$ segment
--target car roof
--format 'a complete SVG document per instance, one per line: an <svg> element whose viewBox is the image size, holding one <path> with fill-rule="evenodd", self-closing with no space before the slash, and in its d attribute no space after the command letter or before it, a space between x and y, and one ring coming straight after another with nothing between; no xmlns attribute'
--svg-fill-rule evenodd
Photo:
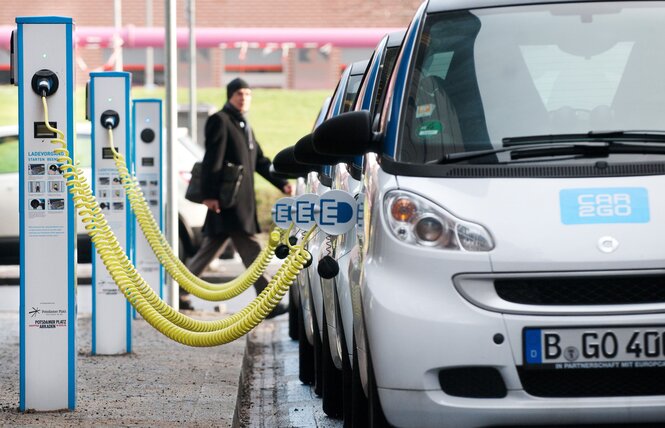
<svg viewBox="0 0 665 428"><path fill-rule="evenodd" d="M396 31L388 34L388 40L386 46L387 47L398 47L402 44L406 31L407 30L399 30L401 31Z"/></svg>
<svg viewBox="0 0 665 428"><path fill-rule="evenodd" d="M437 12L483 8L510 6L530 5L539 4L566 3L598 2L598 0L577 0L575 1L567 0L486 0L430 0L427 6L427 12ZM617 0L608 0L612 2Z"/></svg>
<svg viewBox="0 0 665 428"><path fill-rule="evenodd" d="M350 75L360 75L364 74L364 73L367 68L367 67L369 60L361 60L363 61L359 61L352 63L351 68Z"/></svg>

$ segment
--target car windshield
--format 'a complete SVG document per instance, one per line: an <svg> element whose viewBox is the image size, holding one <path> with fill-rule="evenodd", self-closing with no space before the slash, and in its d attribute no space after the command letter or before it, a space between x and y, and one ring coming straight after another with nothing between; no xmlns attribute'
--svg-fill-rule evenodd
<svg viewBox="0 0 665 428"><path fill-rule="evenodd" d="M591 131L618 130L663 131L665 112L665 26L665 3L636 1L547 4L437 13L428 15L417 49L404 111L396 160L411 163L434 163L449 154L501 148L503 139L539 135L587 133ZM474 159L473 163L490 163L500 161L500 155Z"/></svg>

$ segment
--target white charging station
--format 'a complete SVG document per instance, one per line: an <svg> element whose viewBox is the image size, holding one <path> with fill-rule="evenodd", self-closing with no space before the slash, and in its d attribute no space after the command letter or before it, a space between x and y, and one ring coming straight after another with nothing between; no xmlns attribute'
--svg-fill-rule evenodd
<svg viewBox="0 0 665 428"><path fill-rule="evenodd" d="M132 103L132 138L134 166L134 173L138 181L152 214L162 231L164 227L163 180L164 170L163 166L162 129L162 101L158 99L135 99ZM144 235L139 229L139 224L135 220L134 227L135 232L133 244L134 252L134 260L137 270L158 295L162 298L164 297L164 270Z"/></svg>
<svg viewBox="0 0 665 428"><path fill-rule="evenodd" d="M42 95L46 95L50 124L64 133L68 150L73 153L74 142L73 87L73 19L64 17L16 17L17 30L12 33L12 81L19 86L19 166L20 264L20 392L19 407L21 411L46 411L64 409L74 410L76 403L76 254L75 209L53 150L57 147L49 141L57 136L45 127Z"/></svg>
<svg viewBox="0 0 665 428"><path fill-rule="evenodd" d="M130 74L125 72L92 72L88 86L87 109L87 118L91 121L92 159L92 186L93 192L107 220L119 243L125 251L130 251L133 231L133 217L112 155L108 128L112 127L114 148L125 157L127 165L131 165L130 134L130 111L129 106ZM131 352L131 306L116 285L93 246L92 267L92 355L111 355Z"/></svg>

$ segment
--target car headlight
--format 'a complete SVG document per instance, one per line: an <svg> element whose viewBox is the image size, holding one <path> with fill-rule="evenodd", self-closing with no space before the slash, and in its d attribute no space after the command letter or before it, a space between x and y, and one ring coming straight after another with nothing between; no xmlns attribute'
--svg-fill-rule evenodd
<svg viewBox="0 0 665 428"><path fill-rule="evenodd" d="M483 226L459 219L430 201L414 194L402 191L391 191L386 194L384 201L385 213L389 228L396 238L406 243L422 246L452 250L476 252L489 251L495 247L490 234Z"/></svg>

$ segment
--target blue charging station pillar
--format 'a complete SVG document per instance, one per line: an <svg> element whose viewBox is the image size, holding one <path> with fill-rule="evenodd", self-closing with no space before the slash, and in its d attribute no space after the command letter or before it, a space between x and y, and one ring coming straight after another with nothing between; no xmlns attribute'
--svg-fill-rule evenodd
<svg viewBox="0 0 665 428"><path fill-rule="evenodd" d="M54 152L56 145L49 142L57 136L45 127L42 95L46 95L50 124L63 132L68 150L72 153L74 144L73 93L73 22L71 18L51 17L17 17L17 31L12 33L12 82L18 85L19 115L19 146L20 290L20 392L19 409L41 411L65 409L74 410L76 402L76 257L75 209Z"/></svg>
<svg viewBox="0 0 665 428"><path fill-rule="evenodd" d="M137 99L132 102L132 135L134 167L134 172L153 216L162 231L164 227L163 190L163 183L162 116L162 101L158 99ZM137 270L158 295L162 298L164 297L164 270L139 227L138 223L134 222L134 259Z"/></svg>
<svg viewBox="0 0 665 428"><path fill-rule="evenodd" d="M92 139L92 184L93 192L111 228L123 249L129 251L132 240L132 214L112 155L108 127L112 128L114 148L125 157L127 164L131 166L130 135L130 113L129 106L130 74L125 72L92 72L88 86L87 117L91 121ZM93 246L92 269L92 355L104 355L121 354L131 352L131 306L122 294L104 265L98 253Z"/></svg>

